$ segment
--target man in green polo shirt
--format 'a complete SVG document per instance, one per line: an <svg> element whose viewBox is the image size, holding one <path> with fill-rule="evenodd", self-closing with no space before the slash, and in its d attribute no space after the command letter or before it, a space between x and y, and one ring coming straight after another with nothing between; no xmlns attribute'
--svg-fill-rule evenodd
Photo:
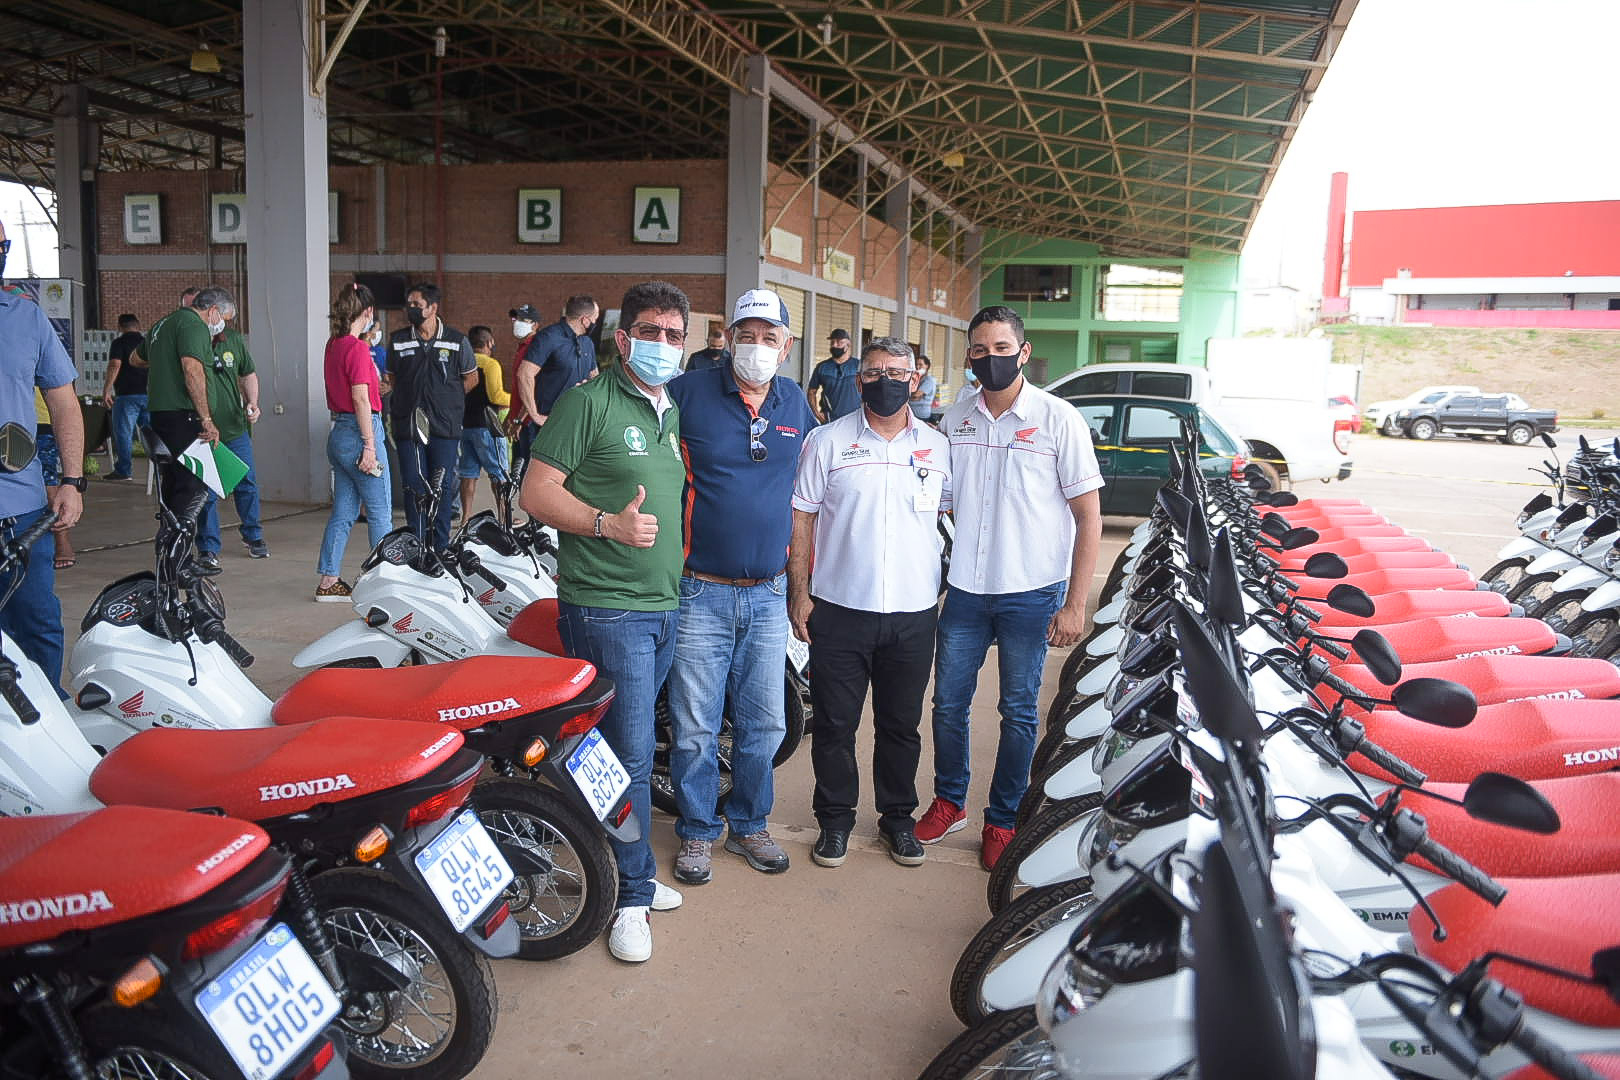
<svg viewBox="0 0 1620 1080"><path fill-rule="evenodd" d="M570 655L591 661L616 687L616 696L599 729L626 769L640 836L635 842L613 841L619 872L618 908L608 940L612 955L627 962L645 961L653 950L648 909L667 910L680 905L680 893L654 880L656 865L650 845L650 779L654 747L654 702L672 664L678 611L677 586L683 561L679 506L686 472L680 453L679 412L663 385L680 370L690 307L686 294L666 282L647 282L630 287L621 303L621 328L615 332L622 363L603 377L586 382L560 397L536 437L521 499L522 509L562 533L559 567L560 632Z"/></svg>
<svg viewBox="0 0 1620 1080"><path fill-rule="evenodd" d="M149 367L148 402L152 428L177 458L199 437L211 444L219 442L220 433L211 414L207 389L208 372L213 363L212 336L224 328L225 310L234 303L228 291L212 285L199 291L190 301L155 324L141 351ZM185 468L178 466L164 470L159 482L162 500L177 516L184 514L199 492L208 492L202 481Z"/></svg>
<svg viewBox="0 0 1620 1080"><path fill-rule="evenodd" d="M231 493L239 516L239 531L250 558L267 558L270 552L263 536L250 430L258 418L259 380L243 334L228 325L212 338L212 362L206 373L209 410L220 435L220 441L246 464L248 471ZM217 566L221 540L216 498L210 494L200 525L197 541L199 556L205 566ZM227 322L235 318L236 308L232 303L224 310Z"/></svg>

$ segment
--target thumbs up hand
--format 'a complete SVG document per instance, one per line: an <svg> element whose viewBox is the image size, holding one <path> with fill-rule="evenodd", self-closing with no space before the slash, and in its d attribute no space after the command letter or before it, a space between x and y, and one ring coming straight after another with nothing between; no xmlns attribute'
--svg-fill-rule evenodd
<svg viewBox="0 0 1620 1080"><path fill-rule="evenodd" d="M639 548L649 548L654 545L658 532L658 521L655 515L641 513L641 508L646 496L645 487L638 485L637 493L621 511L604 518L603 532L605 536L620 543Z"/></svg>

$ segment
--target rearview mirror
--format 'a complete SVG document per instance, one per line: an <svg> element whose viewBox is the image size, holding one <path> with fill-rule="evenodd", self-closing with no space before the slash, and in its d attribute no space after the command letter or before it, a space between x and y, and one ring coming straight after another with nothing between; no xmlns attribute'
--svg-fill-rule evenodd
<svg viewBox="0 0 1620 1080"><path fill-rule="evenodd" d="M1307 527L1301 527L1288 530L1277 540L1283 551L1291 551L1317 543L1320 539L1320 534L1314 529Z"/></svg>
<svg viewBox="0 0 1620 1080"><path fill-rule="evenodd" d="M1477 776L1468 786L1463 797L1464 810L1475 819L1512 828L1549 836L1559 831L1561 823L1556 810L1541 792L1523 780L1495 772L1485 772Z"/></svg>
<svg viewBox="0 0 1620 1080"><path fill-rule="evenodd" d="M1261 518L1260 525L1261 531L1274 539L1280 539L1290 531L1291 527L1288 521L1280 515L1274 512L1269 512Z"/></svg>
<svg viewBox="0 0 1620 1080"><path fill-rule="evenodd" d="M1294 492L1282 491L1284 492L1270 492L1263 500L1264 504L1274 507L1288 507L1298 505L1299 499Z"/></svg>
<svg viewBox="0 0 1620 1080"><path fill-rule="evenodd" d="M1395 706L1403 715L1440 727L1461 728L1472 722L1477 712L1477 701L1472 691L1458 683L1448 680L1424 677L1411 679L1395 687L1392 697Z"/></svg>
<svg viewBox="0 0 1620 1080"><path fill-rule="evenodd" d="M167 465L173 463L174 457L165 442L150 426L140 428L140 438L148 458L154 465Z"/></svg>
<svg viewBox="0 0 1620 1080"><path fill-rule="evenodd" d="M1540 432L1540 438L1543 444L1549 448L1556 449L1557 445L1551 435L1545 432Z"/></svg>
<svg viewBox="0 0 1620 1080"><path fill-rule="evenodd" d="M34 460L37 448L34 432L15 422L9 422L0 427L0 472L13 473L23 470Z"/></svg>
<svg viewBox="0 0 1620 1080"><path fill-rule="evenodd" d="M1331 552L1318 552L1309 557L1304 566L1304 571L1309 577L1332 579L1345 577L1348 573L1348 565L1341 556Z"/></svg>
<svg viewBox="0 0 1620 1080"><path fill-rule="evenodd" d="M1364 618L1373 616L1376 612L1375 603L1365 591L1355 585L1341 584L1333 587L1327 595L1325 602L1334 610Z"/></svg>
<svg viewBox="0 0 1620 1080"><path fill-rule="evenodd" d="M1402 670L1401 661L1386 638L1376 630L1366 628L1357 632L1351 639L1351 647L1356 655L1380 683L1391 687L1400 681Z"/></svg>

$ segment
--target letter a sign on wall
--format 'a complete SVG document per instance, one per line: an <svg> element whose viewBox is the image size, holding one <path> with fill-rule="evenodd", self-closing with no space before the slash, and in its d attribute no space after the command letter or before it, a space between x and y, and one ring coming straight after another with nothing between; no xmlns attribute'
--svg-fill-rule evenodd
<svg viewBox="0 0 1620 1080"><path fill-rule="evenodd" d="M245 209L246 195L239 193L216 193L211 196L211 213L210 226L211 242L215 244L245 244L247 240Z"/></svg>
<svg viewBox="0 0 1620 1080"><path fill-rule="evenodd" d="M522 243L559 243L561 238L561 188L545 188L541 189L519 189L518 194L518 241Z"/></svg>
<svg viewBox="0 0 1620 1080"><path fill-rule="evenodd" d="M679 243L680 188L671 187L636 187L634 200L633 239L638 242L661 243Z"/></svg>

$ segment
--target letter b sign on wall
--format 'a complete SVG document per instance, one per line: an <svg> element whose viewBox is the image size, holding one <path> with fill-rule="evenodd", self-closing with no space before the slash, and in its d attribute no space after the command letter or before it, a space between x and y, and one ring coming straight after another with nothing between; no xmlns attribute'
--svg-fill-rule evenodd
<svg viewBox="0 0 1620 1080"><path fill-rule="evenodd" d="M559 243L561 230L561 189L555 188L539 189L520 189L518 193L518 240L522 243Z"/></svg>

